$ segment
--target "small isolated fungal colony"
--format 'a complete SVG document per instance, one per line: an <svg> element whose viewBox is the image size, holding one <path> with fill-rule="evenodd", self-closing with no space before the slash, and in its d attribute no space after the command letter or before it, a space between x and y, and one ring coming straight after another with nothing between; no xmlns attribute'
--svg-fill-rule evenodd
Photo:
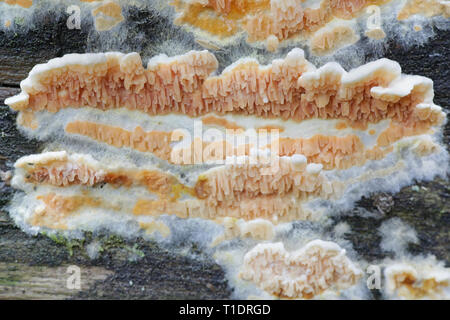
<svg viewBox="0 0 450 320"><path fill-rule="evenodd" d="M442 262L437 261L433 256L428 258L416 259L413 261L389 262L384 270L384 275L386 283L384 287L385 295L390 298L395 299L448 299L450 294L450 269L444 267Z"/></svg>
<svg viewBox="0 0 450 320"><path fill-rule="evenodd" d="M287 252L281 242L275 243L258 244L245 255L243 269L241 275L243 279L254 281L265 290L280 297L295 298L311 298L320 293L333 287L342 288L353 286L362 276L362 271L353 264L346 256L345 250L339 247L336 243L319 240L313 240L295 252Z"/></svg>
<svg viewBox="0 0 450 320"><path fill-rule="evenodd" d="M4 101L18 113L18 126L27 136L48 142L43 153L22 157L16 162L12 185L19 190L11 203L10 212L16 223L29 233L62 231L69 235L85 230L95 231L105 228L126 236L150 237L166 244L189 239L201 243L225 268L238 297L319 298L325 296L356 297L365 295L362 270L349 247L351 255L347 257L345 240L325 241L322 234L310 230L296 242L287 230L296 230L298 220L320 225L330 215L349 208L363 195L377 191L393 192L417 179L430 179L448 172L448 155L440 140L446 114L433 101L433 82L425 77L402 74L399 63L382 58L346 72L338 63L328 63L318 69L306 60L302 50L295 48L282 58L264 66L249 58L240 59L219 73L217 57L207 51L193 51L174 57L160 55L150 59L145 68L138 53L69 54L34 67L21 85L21 93ZM409 269L388 267L386 273L390 288L386 295L407 295L411 281L422 282L429 276L413 273L403 276ZM437 276L435 282L411 293L415 297L439 295L446 283ZM403 275L394 275L400 269Z"/></svg>

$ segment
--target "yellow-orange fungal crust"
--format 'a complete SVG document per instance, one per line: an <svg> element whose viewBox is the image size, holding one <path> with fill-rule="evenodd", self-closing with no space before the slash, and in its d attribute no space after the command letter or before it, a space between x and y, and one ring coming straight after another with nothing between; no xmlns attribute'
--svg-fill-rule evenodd
<svg viewBox="0 0 450 320"><path fill-rule="evenodd" d="M14 109L21 111L33 111L46 110L53 112L69 107L92 107L104 110L123 107L140 110L152 115L179 113L196 116L214 112L221 114L228 113L254 115L267 118L274 117L299 121L312 118L348 120L352 123L364 125L386 119L391 119L409 126L422 119L423 114L433 114L438 124L445 117L441 109L432 103L432 81L423 77L402 75L398 64L385 58L369 63L347 73L338 64L330 63L317 70L304 58L302 49L294 49L282 60L274 60L271 66L263 67L253 60L244 60L226 69L218 76L209 76L217 67L217 59L207 51L196 52L192 51L184 55L171 58L157 57L150 61L147 70L143 68L139 55L135 53L125 55L118 53L94 54L73 54L51 60L48 64L35 66L27 78L21 84L22 92L18 95L7 99L6 103Z"/></svg>
<svg viewBox="0 0 450 320"><path fill-rule="evenodd" d="M214 206L210 205L206 202L198 199L192 199L176 201L172 201L164 199L160 200L155 200L141 199L137 201L133 209L133 214L139 216L149 216L156 217L167 214L176 216L183 219L194 218L210 219L215 220L219 218L231 217L248 221L260 218L272 221L273 223L286 222L297 220L304 220L315 221L320 218L320 213L310 211L302 208L301 202L291 196L287 197L269 196L262 196L252 199L241 199L239 203L225 204L221 204Z"/></svg>
<svg viewBox="0 0 450 320"><path fill-rule="evenodd" d="M305 5L303 0L228 0L190 1L176 0L172 2L179 14L174 23L185 24L200 29L220 38L232 36L243 30L247 32L249 42L267 40L268 50L275 50L279 42L299 35L308 36L331 21L336 18L351 19L362 13L365 8L370 5L382 5L390 0L323 0L312 6Z"/></svg>
<svg viewBox="0 0 450 320"><path fill-rule="evenodd" d="M24 8L28 8L32 6L33 2L33 0L0 0L0 2L4 2L9 5L16 5L20 6Z"/></svg>
<svg viewBox="0 0 450 320"><path fill-rule="evenodd" d="M211 115L212 116L207 116L202 118L201 120L203 124L208 125L213 125L221 127L228 129L236 130L239 129L244 129L244 128L231 121Z"/></svg>
<svg viewBox="0 0 450 320"><path fill-rule="evenodd" d="M20 158L15 165L17 169L25 170L24 175L25 182L36 184L48 184L60 187L75 185L95 186L102 183L120 187L143 186L158 196L157 200L139 199L133 209L133 214L155 216L166 214L174 214L183 218L198 217L213 219L228 216L245 219L264 218L276 221L289 221L293 219L314 219L310 213L302 209L300 204L311 196L327 199L337 194L340 186L325 179L320 173L321 165L313 164L307 165L304 158L297 162L294 158L278 158L279 167L272 171L266 164L232 164L211 169L199 176L197 182L193 188L183 185L173 176L158 170L128 169L110 169L90 158L79 155L68 156L65 152L51 152ZM178 200L182 194L190 195L192 199Z"/></svg>
<svg viewBox="0 0 450 320"><path fill-rule="evenodd" d="M434 264L425 261L421 263L410 263L404 262L394 263L386 267L384 271L385 279L385 292L391 297L410 300L415 299L450 299L450 269L439 266L436 261L431 260Z"/></svg>
<svg viewBox="0 0 450 320"><path fill-rule="evenodd" d="M404 20L415 14L421 14L428 17L436 16L440 15L446 18L450 18L450 2L443 0L410 0L405 3L405 5L398 14L397 17L398 20Z"/></svg>
<svg viewBox="0 0 450 320"><path fill-rule="evenodd" d="M24 127L34 130L38 128L38 123L36 120L33 112L21 112L18 117L18 124Z"/></svg>
<svg viewBox="0 0 450 320"><path fill-rule="evenodd" d="M83 191L81 195L64 196L53 193L53 192L38 196L35 198L43 203L37 206L33 213L29 218L28 221L31 225L36 226L45 227L53 229L68 229L67 220L69 218L83 208L88 209L98 208L116 211L120 211L122 209L120 205L112 205L106 200L100 197L91 196L88 191ZM151 234L157 231L164 237L168 237L171 233L169 227L161 221L152 220L154 221L139 221L139 225L147 234Z"/></svg>
<svg viewBox="0 0 450 320"><path fill-rule="evenodd" d="M362 276L361 270L357 267L346 257L345 250L339 247L336 243L318 240L313 240L299 250L292 252L286 251L282 243L273 243L259 244L245 255L240 277L245 280L251 281L267 292L278 297L311 299L329 289L335 290L344 289L355 285Z"/></svg>
<svg viewBox="0 0 450 320"><path fill-rule="evenodd" d="M266 126L257 127L256 129L257 131L266 130L268 132L270 132L272 130L276 130L280 133L283 133L281 132L285 131L285 127L280 125L264 125Z"/></svg>
<svg viewBox="0 0 450 320"><path fill-rule="evenodd" d="M74 185L83 185L88 187L92 187L101 184L109 184L117 187L144 186L150 191L155 193L163 197L178 197L181 190L177 190L178 180L173 176L158 170L137 169L123 169L125 168L113 169L107 168L91 158L80 155L69 156L64 152L51 152L38 155L33 155L21 158L16 162L15 168L25 170L24 178L26 182L37 184L47 184L59 187L64 187Z"/></svg>
<svg viewBox="0 0 450 320"><path fill-rule="evenodd" d="M96 7L91 11L93 17L95 22L95 29L98 31L106 31L111 29L123 21L124 19L121 6L117 3L113 1L103 1Z"/></svg>
<svg viewBox="0 0 450 320"><path fill-rule="evenodd" d="M161 159L170 160L170 156L172 149L170 145L172 132L154 131L146 132L138 125L132 132L118 127L86 121L75 121L67 124L65 131L71 134L77 134L85 136L95 140L103 142L119 148L124 147L129 147L142 152L150 152Z"/></svg>
<svg viewBox="0 0 450 320"><path fill-rule="evenodd" d="M389 127L385 131L381 132L377 139L377 146L382 147L386 147L391 145L395 142L405 137L417 135L427 133L430 131L430 127L425 125L421 126L409 127L405 127L395 123L391 123Z"/></svg>
<svg viewBox="0 0 450 320"><path fill-rule="evenodd" d="M148 234L152 234L156 232L160 233L162 237L166 238L171 235L171 231L169 227L164 223L161 221L153 221L149 222L139 222L139 224L140 228L144 230Z"/></svg>
<svg viewBox="0 0 450 320"><path fill-rule="evenodd" d="M386 33L380 28L372 28L374 29L370 29L366 31L365 30L365 35L370 38L378 40L382 39L386 37Z"/></svg>
<svg viewBox="0 0 450 320"><path fill-rule="evenodd" d="M101 198L92 197L87 194L72 196L63 196L54 193L50 193L36 197L36 198L44 203L36 207L28 222L34 226L38 226L56 229L67 229L66 219L73 213L83 207L98 207L109 208L115 210L119 209L105 203Z"/></svg>

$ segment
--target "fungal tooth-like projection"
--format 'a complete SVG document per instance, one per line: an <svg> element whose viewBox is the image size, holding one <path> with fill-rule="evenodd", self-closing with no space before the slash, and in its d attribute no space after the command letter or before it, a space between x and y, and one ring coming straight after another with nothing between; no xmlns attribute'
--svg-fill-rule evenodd
<svg viewBox="0 0 450 320"><path fill-rule="evenodd" d="M359 40L358 34L361 33L373 39L383 39L386 35L381 25L381 14L390 17L392 12L397 12L397 19L389 18L391 23L398 23L414 15L419 14L427 17L442 16L448 19L449 13L449 6L447 1L432 0L417 0L404 2L392 0L377 1L367 0L319 0L315 1L295 0L222 0L218 1L214 0L205 1L201 0L188 1L184 0L175 0L173 5L178 13L175 20L176 24L185 25L195 32L198 37L204 37L205 32L219 43L227 43L232 42L233 38L244 32L249 43L262 43L271 51L275 51L281 43L304 42L309 39L309 46L313 54L320 55L330 54L343 46L352 44ZM364 23L368 19L367 30L361 30L354 22L359 21ZM367 13L374 14L367 19ZM377 21L375 25L372 21Z"/></svg>
<svg viewBox="0 0 450 320"><path fill-rule="evenodd" d="M327 290L339 290L353 286L362 276L362 271L346 256L346 252L334 242L315 240L295 251L287 252L282 242L259 244L247 253L244 258L244 263L240 275L242 279L253 282L264 290L278 297L297 298L303 298L308 299L313 298Z"/></svg>
<svg viewBox="0 0 450 320"><path fill-rule="evenodd" d="M328 54L346 45L352 44L357 42L359 38L356 34L353 27L344 23L335 23L323 28L318 31L311 37L310 44L310 49L314 54L319 56Z"/></svg>
<svg viewBox="0 0 450 320"><path fill-rule="evenodd" d="M213 113L239 115L253 115L263 118L291 119L299 122L308 119L341 119L356 125L366 126L368 122L376 123L389 118L410 127L420 127L440 124L444 118L441 109L432 103L432 80L423 77L402 75L399 64L386 59L375 61L347 72L338 65L331 63L317 69L305 59L302 50L294 49L282 60L276 60L270 65L263 67L251 59L241 60L225 69L219 77L210 74L217 69L217 59L207 51L189 53L171 58L160 56L150 59L146 69L142 65L141 58L137 53L73 54L54 59L45 64L34 66L27 79L21 82L21 93L6 100L6 104L18 111L33 112L44 110L54 112L67 108L91 107L101 110L123 108L140 111L152 115L163 115L171 113L188 115L192 117Z"/></svg>
<svg viewBox="0 0 450 320"><path fill-rule="evenodd" d="M422 261L414 261L392 262L384 269L385 283L385 287L384 291L387 297L395 299L450 299L450 269L444 267L442 263L437 262L435 258L431 257Z"/></svg>
<svg viewBox="0 0 450 320"><path fill-rule="evenodd" d="M305 59L303 50L294 48L284 57L263 66L256 59L242 58L219 72L219 60L209 51L192 51L176 56L158 55L148 60L145 67L139 54L113 52L66 55L35 66L21 83L21 92L5 101L18 114L17 126L28 137L47 142L42 153L25 156L16 161L11 185L19 190L10 205L10 212L16 223L28 232L61 232L66 233L107 229L128 236L142 236L167 243L188 237L198 237L207 242L207 249L223 257L233 245L240 242L240 253L225 261L242 258L237 263L242 281L273 297L308 299L359 288L362 272L346 255L345 244L315 240L300 248L285 250L282 243L261 243L253 247L259 241L285 241L290 229L298 228L298 223L320 224L330 216L348 208L364 195L378 191L393 192L417 179L425 180L447 175L448 155L440 140L446 114L433 101L433 81L422 76L402 74L399 64L392 60L380 59L348 71L333 61L318 68ZM350 30L341 29L339 41L326 32L316 40L317 50L327 51L355 36ZM298 29L294 22L282 18L293 1L283 7L281 2L272 2L284 27L273 34L283 37ZM239 15L235 1L210 2L191 2L199 8L210 6L213 11ZM368 4L356 1L353 5L334 6L328 13L344 18ZM293 20L300 14L312 25L319 23L321 11L317 8L290 14ZM411 286L391 272L389 286L403 296ZM442 285L439 279L417 291L429 297ZM245 2L256 13L264 2ZM420 275L413 281L420 282L427 277ZM308 239L320 238L323 234L315 234ZM199 10L199 21L205 17Z"/></svg>

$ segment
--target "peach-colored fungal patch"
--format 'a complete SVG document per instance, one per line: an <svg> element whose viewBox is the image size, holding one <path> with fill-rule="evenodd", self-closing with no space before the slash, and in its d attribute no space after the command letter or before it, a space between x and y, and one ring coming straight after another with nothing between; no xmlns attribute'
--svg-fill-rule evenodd
<svg viewBox="0 0 450 320"><path fill-rule="evenodd" d="M353 286L362 276L362 271L357 267L346 257L345 250L341 248L335 243L318 240L314 240L308 243L303 247L293 252L286 251L282 243L273 243L259 244L245 255L240 275L242 279L254 282L260 288L277 297L311 299L329 289L338 290Z"/></svg>
<svg viewBox="0 0 450 320"><path fill-rule="evenodd" d="M391 297L403 299L448 299L450 295L450 269L442 267L435 262L433 265L426 261L419 263L412 263L402 262L389 265L384 271L386 284L385 292Z"/></svg>
<svg viewBox="0 0 450 320"><path fill-rule="evenodd" d="M420 14L429 17L441 15L445 18L450 18L450 5L448 1L438 0L410 0L412 1L407 1L405 5L398 14L397 17L398 20L403 20L407 19L411 16L416 14Z"/></svg>
<svg viewBox="0 0 450 320"><path fill-rule="evenodd" d="M324 55L336 50L346 45L352 44L359 40L359 38L351 27L347 26L336 26L335 28L328 30L320 31L315 33L312 37L310 41L310 47L312 51L315 55Z"/></svg>
<svg viewBox="0 0 450 320"><path fill-rule="evenodd" d="M204 117L201 119L203 124L208 125L219 126L227 129L231 129L235 130L239 129L243 129L243 127L238 125L234 122L230 121L226 119L213 116L206 116L208 117Z"/></svg>
<svg viewBox="0 0 450 320"><path fill-rule="evenodd" d="M332 63L316 70L305 58L301 50L294 49L282 60L276 60L269 66L262 68L256 61L248 60L242 61L226 69L218 76L209 76L217 67L217 59L207 51L189 53L172 58L158 57L150 60L147 70L143 68L139 55L134 53L125 55L118 53L71 55L55 59L44 65L37 65L22 83L22 92L18 95L7 99L6 103L14 109L21 111L32 111L45 110L55 112L63 108L88 106L104 110L123 107L153 115L157 114L178 113L197 116L215 112L221 114L227 113L253 115L268 118L274 117L299 121L315 118L326 119L343 119L362 126L388 118L409 126L427 114L438 121L445 119L442 111L432 103L432 81L423 77L402 75L398 64L385 58L346 72L339 65Z"/></svg>
<svg viewBox="0 0 450 320"><path fill-rule="evenodd" d="M97 31L106 31L111 29L123 21L124 19L121 6L117 3L113 1L107 1L102 3L92 10L92 15L94 18L95 23L95 27Z"/></svg>
<svg viewBox="0 0 450 320"><path fill-rule="evenodd" d="M21 112L18 117L18 122L21 126L34 130L38 128L38 123L35 118L34 113L30 112Z"/></svg>
<svg viewBox="0 0 450 320"><path fill-rule="evenodd" d="M141 152L150 152L162 159L169 160L172 149L170 145L172 132L167 132L157 131L145 132L140 126L136 127L132 132L118 127L90 122L75 121L68 123L65 129L66 132L72 134L77 134L89 137L95 140L107 143L115 147L129 147L137 150Z"/></svg>
<svg viewBox="0 0 450 320"><path fill-rule="evenodd" d="M337 129L338 130L342 130L347 128L348 126L346 122L341 121L339 122L335 125L336 130Z"/></svg>
<svg viewBox="0 0 450 320"><path fill-rule="evenodd" d="M379 28L373 28L366 31L365 30L365 35L370 38L378 40L384 39L386 36L386 34L383 29Z"/></svg>
<svg viewBox="0 0 450 320"><path fill-rule="evenodd" d="M150 222L139 222L139 226L148 234L152 234L156 232L160 234L165 238L167 238L171 233L170 229L166 224L161 221L152 221Z"/></svg>
<svg viewBox="0 0 450 320"><path fill-rule="evenodd" d="M225 141L221 141L208 143L198 139L192 142L188 148L176 150L169 144L173 141L177 141L175 131L155 131L145 132L140 126L136 127L132 132L118 127L90 122L75 121L68 123L65 129L67 133L81 135L110 145L119 148L126 147L131 148L140 152L148 152L159 158L175 164L192 164L198 162L200 163L215 160L224 160L227 155L231 156L237 151ZM232 125L231 123L219 121L218 117L205 120L210 125ZM196 152L197 146L200 146L200 151ZM248 147L245 148L248 154Z"/></svg>
<svg viewBox="0 0 450 320"><path fill-rule="evenodd" d="M116 210L118 208L106 204L101 198L97 198L90 196L87 194L72 196L63 196L52 193L48 193L48 194L37 196L37 200L43 201L43 204L37 207L30 219L29 223L35 226L43 226L54 229L67 229L67 218L71 215L77 212L80 208L85 207L95 208L97 207L110 208Z"/></svg>
<svg viewBox="0 0 450 320"><path fill-rule="evenodd" d="M33 2L32 0L0 0L0 2L4 2L9 5L17 5L24 8L29 8L32 6Z"/></svg>
<svg viewBox="0 0 450 320"><path fill-rule="evenodd" d="M396 124L391 123L389 127L385 131L381 132L377 139L377 146L386 147L399 140L404 137L412 136L427 133L429 130L429 126L406 127Z"/></svg>

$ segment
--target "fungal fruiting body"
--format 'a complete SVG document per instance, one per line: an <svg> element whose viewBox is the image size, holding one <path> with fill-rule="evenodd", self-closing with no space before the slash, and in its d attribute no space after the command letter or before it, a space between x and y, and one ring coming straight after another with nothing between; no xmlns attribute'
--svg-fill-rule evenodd
<svg viewBox="0 0 450 320"><path fill-rule="evenodd" d="M384 293L388 298L399 299L449 299L450 295L450 269L446 268L433 257L422 260L412 261L392 262L386 266L384 271L385 281Z"/></svg>
<svg viewBox="0 0 450 320"><path fill-rule="evenodd" d="M247 253L244 258L244 262L240 276L245 280L252 281L261 288L279 297L296 298L311 298L327 290L338 289L344 289L353 286L362 276L362 271L347 258L345 250L341 248L334 242L314 240L296 251L287 252L282 243L259 244Z"/></svg>
<svg viewBox="0 0 450 320"><path fill-rule="evenodd" d="M439 125L444 118L441 109L433 104L432 81L426 77L402 75L399 64L387 59L381 59L347 72L335 63L329 63L318 69L305 60L302 49L293 49L285 59L274 60L270 66L260 66L255 60L243 59L228 67L218 76L210 75L218 66L216 58L209 51L192 52L176 57L158 56L149 61L147 68L143 68L140 56L134 52L126 55L120 53L80 54L71 54L34 67L27 78L21 82L21 93L4 101L14 109L26 112L46 111L55 112L68 107L74 108L89 107L102 110L122 108L140 111L149 115L183 114L193 117L214 113L222 115L252 115L267 119L276 118L284 120L291 119L298 122L309 119L338 119L346 121L355 126L362 126L388 119L417 130L434 125Z"/></svg>
<svg viewBox="0 0 450 320"><path fill-rule="evenodd" d="M215 38L216 43L230 42L233 37L242 33L246 34L247 43L263 43L271 51L276 50L279 44L285 42L299 42L310 39L310 48L312 53L322 55L330 53L345 45L352 44L358 40L359 28L354 22L351 27L347 22L364 21L368 18L366 36L376 39L381 39L386 36L381 25L381 15L386 16L392 24L397 23L417 14L423 15L427 17L442 16L448 19L449 13L448 1L432 0L417 0L404 2L393 0L320 0L315 1L297 0L208 0L177 0L172 3L175 7L177 12L175 23L189 27L201 38L206 32L209 38ZM395 17L390 17L392 12L396 13ZM371 17L367 18L368 12Z"/></svg>
<svg viewBox="0 0 450 320"><path fill-rule="evenodd" d="M255 240L273 240L285 226L299 220L319 221L325 216L349 207L364 194L376 191L395 191L417 178L428 179L447 173L448 155L440 143L440 134L445 115L441 108L433 103L433 82L425 77L402 74L398 63L384 58L346 72L338 63L328 63L318 69L305 59L302 50L294 49L283 59L278 59L264 67L251 58L242 59L217 74L218 60L209 51L192 51L180 56L170 57L162 55L150 59L145 69L138 53L69 54L34 67L21 85L21 93L6 100L6 104L18 112L18 126L28 136L48 142L45 152L20 158L16 163L12 186L25 192L17 194L10 207L11 214L19 225L30 232L61 230L68 232L108 228L121 234L151 236L166 242L179 237L179 233L187 232L206 241L211 250L222 250L224 244L237 238L246 243ZM268 293L293 298L312 298L328 291L355 285L361 274L337 244L315 241L300 250L289 254L280 245L256 247L257 254L246 255L244 278L251 280ZM274 282L272 276L281 277L281 282ZM273 252L275 257L266 256L264 252ZM276 263L280 269L269 267Z"/></svg>
<svg viewBox="0 0 450 320"><path fill-rule="evenodd" d="M317 69L305 59L300 49L294 49L284 59L274 60L269 66L260 66L255 60L243 59L228 67L219 75L212 75L218 67L217 59L208 51L194 52L174 57L160 56L150 59L147 68L143 68L140 56L134 53L71 54L34 67L27 78L21 82L22 93L5 100L9 106L19 111L18 123L31 137L60 141L64 150L59 153L46 153L19 160L16 164L16 185L23 190L27 184L42 186L46 193L78 188L89 194L100 184L135 194L134 189L146 190L140 197L132 196L123 212L138 216L172 214L186 218L198 217L210 219L232 217L248 220L261 217L277 223L302 219L317 219L315 212L302 207L316 198L343 204L349 186L370 185L369 181L394 173L400 168L411 172L407 180L416 176L431 177L446 168L435 163L446 157L446 152L439 144L438 133L445 117L440 107L433 103L432 80L423 77L404 75L397 63L383 58L347 72L336 63L329 63ZM420 158L433 164L437 167L412 168ZM407 182L402 175L402 181L384 188L394 189ZM114 163L114 156L119 156L121 165ZM43 191L38 188L34 193L38 198ZM399 150L409 151L400 155Z"/></svg>

